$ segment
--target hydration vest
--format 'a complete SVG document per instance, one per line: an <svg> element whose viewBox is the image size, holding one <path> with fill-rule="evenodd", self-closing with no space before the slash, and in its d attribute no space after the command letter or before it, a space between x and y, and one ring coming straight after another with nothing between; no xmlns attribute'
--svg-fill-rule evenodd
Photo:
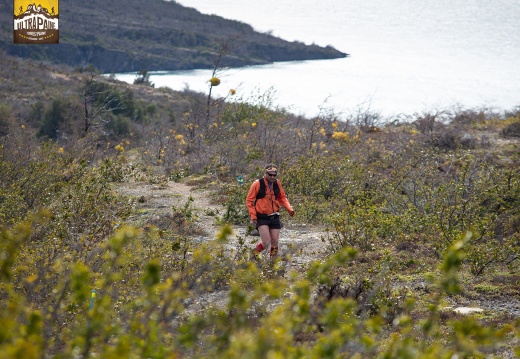
<svg viewBox="0 0 520 359"><path fill-rule="evenodd" d="M263 176L262 178L259 179L260 187L258 192L256 196L256 199L264 198L266 194L266 188ZM278 180L275 180L275 182L273 182L273 189L275 196L275 198L277 198L280 192L280 189L278 185Z"/></svg>

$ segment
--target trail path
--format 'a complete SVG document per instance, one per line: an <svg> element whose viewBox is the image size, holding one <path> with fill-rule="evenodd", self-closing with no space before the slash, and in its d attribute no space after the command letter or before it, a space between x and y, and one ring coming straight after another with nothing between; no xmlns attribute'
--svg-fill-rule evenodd
<svg viewBox="0 0 520 359"><path fill-rule="evenodd" d="M223 205L211 203L209 190L198 189L181 182L168 181L160 184L134 183L126 183L118 185L116 190L123 194L137 199L137 212L132 219L136 220L142 217L158 219L172 212L172 206L183 207L190 197L194 199L191 205L197 214L197 224L204 234L197 236L197 240L209 240L214 239L219 227L216 223L216 218L209 213L217 213L221 215L224 209ZM326 246L320 238L325 235L324 231L316 227L303 225L285 225L281 232L280 243L280 255L289 254L289 260L286 264L287 273L294 269L300 272L311 262L322 257ZM239 236L246 239L246 243L253 250L260 237L246 235L246 226L233 226L234 233L229 244L232 248L237 242ZM283 211L282 218L287 218L287 214Z"/></svg>
<svg viewBox="0 0 520 359"><path fill-rule="evenodd" d="M120 193L137 199L137 209L131 222L138 223L148 220L160 220L161 216L166 216L172 213L172 206L183 207L191 196L193 200L191 206L197 215L197 225L201 228L200 234L195 235L194 239L198 241L206 241L214 239L219 228L215 216L209 214L216 213L222 215L224 207L219 204L212 203L209 190L198 189L181 182L168 181L160 184L134 183L125 183L118 185L115 189ZM288 224L282 229L280 240L280 256L284 257L286 279L293 270L302 275L306 270L308 264L325 256L326 244L320 239L326 235L323 229L313 226ZM520 318L520 301L516 298L479 300L475 298L470 300L460 298L453 306L476 305L486 310L503 311ZM227 290L222 290L208 293L196 299L191 310L201 310L210 305L223 306L227 301ZM231 250L237 247L238 237L245 238L247 247L252 250L259 241L259 237L246 235L246 226L233 226L233 233L228 244ZM282 213L282 220L287 217L287 213ZM269 261L265 257L263 261Z"/></svg>
<svg viewBox="0 0 520 359"><path fill-rule="evenodd" d="M160 184L136 183L126 183L118 184L114 189L124 195L136 199L136 212L129 220L136 225L150 221L160 221L160 219L172 213L172 206L183 207L191 196L193 200L191 206L197 215L196 223L201 228L200 234L194 235L194 240L200 242L214 239L220 227L216 222L216 217L209 214L214 213L222 215L224 208L221 204L212 203L209 190L198 189L181 182L168 181ZM287 279L293 271L303 275L308 264L324 255L326 247L320 237L326 234L321 230L315 227L303 225L286 225L281 231L279 251L285 265L283 274ZM228 289L221 289L213 292L202 293L196 298L190 299L188 312L202 312L209 306L224 307L228 301ZM252 250L261 239L256 236L246 235L247 228L243 226L233 226L233 234L229 240L228 246L232 250L236 249L239 237L244 238L247 247ZM265 264L270 260L265 256L262 262ZM282 213L282 220L289 215Z"/></svg>
<svg viewBox="0 0 520 359"><path fill-rule="evenodd" d="M159 222L162 216L166 216L172 212L172 206L183 207L191 196L194 200L191 206L197 214L197 224L201 229L201 235L196 236L197 240L201 241L214 239L219 227L216 223L216 218L208 213L218 213L222 215L225 207L211 202L209 190L198 189L181 182L168 181L160 184L136 183L127 183L117 186L116 191L136 199L137 211L130 220L134 222L139 222L139 218L145 217ZM280 234L280 256L287 257L286 270L288 274L292 269L302 273L309 263L324 256L326 246L320 238L326 234L322 229L313 226L301 225L285 225ZM229 243L229 247L234 247L238 242L238 236L245 238L247 246L252 250L261 238L245 234L247 227L235 225ZM287 217L287 213L282 213L282 217Z"/></svg>

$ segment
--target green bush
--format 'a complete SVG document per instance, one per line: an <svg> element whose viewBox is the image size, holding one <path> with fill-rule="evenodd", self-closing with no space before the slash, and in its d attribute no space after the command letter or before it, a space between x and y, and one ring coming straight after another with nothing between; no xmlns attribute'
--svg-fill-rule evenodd
<svg viewBox="0 0 520 359"><path fill-rule="evenodd" d="M229 184L222 184L218 194L223 207L223 213L221 220L225 223L244 225L249 223L249 214L247 210L245 199L249 190L251 184L240 185L239 183L233 183Z"/></svg>
<svg viewBox="0 0 520 359"><path fill-rule="evenodd" d="M28 214L36 212L53 202L58 194L67 185L67 176L71 174L71 159L66 153L60 153L58 148L49 144L44 144L32 154L30 148L5 148L0 159L0 170L2 180L0 184L0 220L5 225L12 225L25 219Z"/></svg>
<svg viewBox="0 0 520 359"><path fill-rule="evenodd" d="M333 255L312 264L304 276L293 273L284 278L273 274L281 262L276 260L266 267L258 266L226 251L230 229L224 228L216 240L205 243L185 242L175 248L175 238L168 237L175 227L185 228L197 217L189 202L174 209L175 218L165 232L150 226L141 231L121 226L129 212L122 201L110 191L109 182L120 177L109 160L97 167L80 167L50 204L47 214L1 231L1 251L9 255L0 257L1 278L0 289L0 318L5 324L0 332L0 352L4 357L24 352L25 356L138 357L265 357L266 352L279 357L309 358L364 357L400 357L406 354L418 358L454 356L481 356L487 353L498 353L517 328L471 318L447 320L441 311L444 296L457 295L463 290L457 274L472 255L474 236L453 238L443 254L439 269L431 268L437 279L430 283L430 295L425 297L404 287L398 289L393 281L396 262L389 250L387 255L366 260L375 250L358 253L348 245L365 246L368 242L338 242ZM364 195L348 203L343 212L337 212L338 225L366 230L363 237L379 244L399 234L395 226L403 218L379 211L387 205ZM201 299L224 289L225 301L205 304ZM371 265L371 270L354 272L349 269L364 263ZM230 186L230 194L244 195L246 188Z"/></svg>
<svg viewBox="0 0 520 359"><path fill-rule="evenodd" d="M506 126L501 132L502 135L506 137L520 137L520 121L516 121L518 122L514 122Z"/></svg>
<svg viewBox="0 0 520 359"><path fill-rule="evenodd" d="M57 139L60 126L63 126L66 120L64 114L65 108L64 110L65 105L63 101L59 99L55 99L52 103L50 108L45 111L43 117L39 130L38 135L53 140Z"/></svg>

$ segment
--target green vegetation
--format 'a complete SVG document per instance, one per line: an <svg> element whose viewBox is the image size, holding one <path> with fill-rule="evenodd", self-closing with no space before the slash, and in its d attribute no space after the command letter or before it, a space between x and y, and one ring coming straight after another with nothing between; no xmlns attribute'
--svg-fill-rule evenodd
<svg viewBox="0 0 520 359"><path fill-rule="evenodd" d="M520 252L520 111L498 113L488 110L447 110L383 122L378 113L340 116L331 113L306 120L271 106L271 93L242 98L233 90L225 100L187 91L180 93L143 84L130 85L99 77L94 71L66 72L41 64L4 57L0 67L0 304L0 358L209 358L496 358L520 356L519 270ZM266 162L279 163L282 181L297 214L286 221L287 227L307 224L325 233L321 239L325 253L298 272L287 269L288 256L259 263L250 262L248 238L231 239L232 225L248 226L244 200L247 188ZM167 216L149 217L137 210L141 196L125 197L115 190L117 185L164 184L179 180L211 192L215 202L224 205L221 213L195 210L192 197L182 204L172 204ZM215 215L221 226L216 237L201 241L202 232L197 222L201 215ZM481 305L483 312L464 316L449 309L453 305ZM235 180L240 174L246 186Z"/></svg>

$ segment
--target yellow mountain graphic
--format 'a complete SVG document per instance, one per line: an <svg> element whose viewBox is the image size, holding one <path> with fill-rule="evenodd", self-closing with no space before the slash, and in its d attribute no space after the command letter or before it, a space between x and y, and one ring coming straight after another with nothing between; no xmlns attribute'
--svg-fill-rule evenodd
<svg viewBox="0 0 520 359"><path fill-rule="evenodd" d="M17 16L26 11L29 5L33 4L37 7L41 5L42 8L47 8L49 14L54 15L58 15L59 11L58 6L58 0L14 0L14 15ZM55 9L53 14L52 9ZM19 10L22 9L22 11Z"/></svg>

